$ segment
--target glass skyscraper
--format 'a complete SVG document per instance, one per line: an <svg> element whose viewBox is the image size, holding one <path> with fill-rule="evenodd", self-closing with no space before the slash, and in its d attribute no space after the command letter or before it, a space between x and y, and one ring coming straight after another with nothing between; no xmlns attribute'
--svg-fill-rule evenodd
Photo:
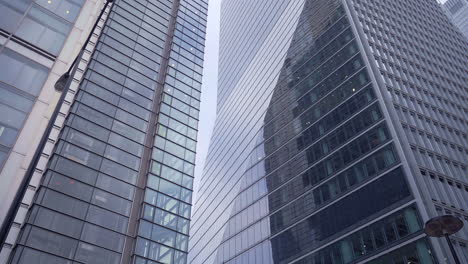
<svg viewBox="0 0 468 264"><path fill-rule="evenodd" d="M32 202L25 215L25 219L7 263L99 263L105 264L128 263L187 263L188 241L199 108L206 22L207 2L199 0L116 0L110 5L105 21L99 26L99 35L94 38L94 51L85 55L86 68L78 71L79 86L72 90L74 98L69 103L69 112L62 115L63 124L37 187L31 195ZM53 54L60 46L57 40L44 36L42 42L51 44L49 53ZM15 6L27 1L3 1L15 11ZM34 35L34 28L27 28L26 36ZM34 83L24 81L24 87L31 87ZM43 1L32 1L34 7ZM14 76L21 83L21 74ZM42 24L48 21L37 18ZM34 72L22 72L27 76Z"/></svg>
<svg viewBox="0 0 468 264"><path fill-rule="evenodd" d="M221 20L217 117L195 205L189 247L189 262L194 263L303 263L326 264L365 263L385 264L410 263L453 263L447 243L439 239L428 239L423 232L424 222L435 215L452 214L468 222L468 138L468 42L449 21L435 0L322 0L284 1L263 0L259 1L222 1ZM468 262L467 244L468 228L463 229L452 237L456 250L463 262Z"/></svg>

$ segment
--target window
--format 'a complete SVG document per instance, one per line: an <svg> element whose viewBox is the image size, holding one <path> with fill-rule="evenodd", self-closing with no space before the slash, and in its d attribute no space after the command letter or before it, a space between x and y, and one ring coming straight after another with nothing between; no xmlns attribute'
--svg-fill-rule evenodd
<svg viewBox="0 0 468 264"><path fill-rule="evenodd" d="M41 189L37 199L37 203L48 208L82 219L85 218L88 205L87 203L73 198L49 189Z"/></svg>
<svg viewBox="0 0 468 264"><path fill-rule="evenodd" d="M6 84L0 82L0 103L9 106L18 110L22 112L29 112L33 105L34 97L18 90L13 87Z"/></svg>
<svg viewBox="0 0 468 264"><path fill-rule="evenodd" d="M87 135L72 129L67 129L67 134L66 138L70 143L74 143L74 144L101 155L104 153L105 145L106 144L93 138Z"/></svg>
<svg viewBox="0 0 468 264"><path fill-rule="evenodd" d="M131 204L129 201L112 194L96 189L95 188L91 203L100 206L115 212L128 216L130 212L130 208Z"/></svg>
<svg viewBox="0 0 468 264"><path fill-rule="evenodd" d="M165 263L169 263L172 262L172 258L174 251L174 250L154 242L151 242L145 239L138 237L137 240L135 252L136 254L149 258L153 260L158 261Z"/></svg>
<svg viewBox="0 0 468 264"><path fill-rule="evenodd" d="M36 206L33 209L30 219L33 219L33 223L38 226L78 239L80 235L83 223L82 221L76 219L48 209L42 207Z"/></svg>
<svg viewBox="0 0 468 264"><path fill-rule="evenodd" d="M15 256L13 259L12 263L19 264L28 264L32 263L39 264L71 264L72 262L62 258L45 253L40 251L34 250L30 248L24 248L23 246L19 246L16 250Z"/></svg>
<svg viewBox="0 0 468 264"><path fill-rule="evenodd" d="M110 264L119 263L120 259L120 254L118 254L109 250L103 249L104 248L94 246L86 243L80 242L78 248L75 258L75 260L85 263L91 263Z"/></svg>
<svg viewBox="0 0 468 264"><path fill-rule="evenodd" d="M103 141L107 141L107 140L109 136L109 131L102 127L87 120L75 115L69 116L69 118L70 126L78 130L85 131L86 131L86 133Z"/></svg>
<svg viewBox="0 0 468 264"><path fill-rule="evenodd" d="M2 71L0 71L0 81L4 82L23 91L35 96L38 95L48 75L49 70L48 68L25 57L7 48L5 48L0 54L0 65L8 65L8 67L3 67Z"/></svg>
<svg viewBox="0 0 468 264"><path fill-rule="evenodd" d="M159 190L159 191L163 192L163 193L176 198L180 198L181 188L180 186L174 184L163 179L160 179Z"/></svg>
<svg viewBox="0 0 468 264"><path fill-rule="evenodd" d="M90 222L113 230L119 232L123 233L126 231L128 223L128 219L125 217L109 211L92 205L89 208L86 220Z"/></svg>
<svg viewBox="0 0 468 264"><path fill-rule="evenodd" d="M84 241L98 245L103 247L109 249L116 251L121 251L123 247L124 241L124 236L114 232L91 224L85 223L81 237Z"/></svg>
<svg viewBox="0 0 468 264"><path fill-rule="evenodd" d="M13 32L29 6L32 0L18 0L14 1L2 0L0 2L0 28L9 32Z"/></svg>
<svg viewBox="0 0 468 264"><path fill-rule="evenodd" d="M127 182L131 184L135 184L136 183L137 175L138 177L137 172L130 169L126 167L112 161L105 159L103 159L103 161L101 165L101 171L112 176L117 178L123 181Z"/></svg>
<svg viewBox="0 0 468 264"><path fill-rule="evenodd" d="M104 156L110 159L120 163L135 170L138 170L140 163L140 159L130 154L129 154L111 146L107 146L107 148Z"/></svg>
<svg viewBox="0 0 468 264"><path fill-rule="evenodd" d="M68 195L72 196L81 200L89 201L93 192L93 188L90 186L75 180L50 171L46 172L46 178L44 183L48 187Z"/></svg>
<svg viewBox="0 0 468 264"><path fill-rule="evenodd" d="M112 127L112 131L117 132L117 133L135 141L141 144L143 144L145 136L146 135L142 132L137 130L123 123L116 120L115 119Z"/></svg>
<svg viewBox="0 0 468 264"><path fill-rule="evenodd" d="M75 102L73 109L75 113L81 117L86 119L94 123L109 129L112 127L113 120L107 116L89 107L79 103ZM114 125L115 127L115 123L114 121Z"/></svg>
<svg viewBox="0 0 468 264"><path fill-rule="evenodd" d="M175 232L165 228L157 225L153 225L152 228L151 239L159 243L167 245L173 247L175 242L175 237L176 233Z"/></svg>
<svg viewBox="0 0 468 264"><path fill-rule="evenodd" d="M99 168L100 163L102 158L97 155L82 149L74 145L68 144L70 143L64 143L63 141L59 143L58 150L62 146L60 153L64 156L78 163L80 163L96 169Z"/></svg>
<svg viewBox="0 0 468 264"><path fill-rule="evenodd" d="M68 34L71 29L71 25L61 19L56 18L51 14L35 5L34 4L20 25L15 34L16 35L46 51L57 56Z"/></svg>
<svg viewBox="0 0 468 264"><path fill-rule="evenodd" d="M36 3L49 10L55 14L69 21L70 22L74 22L79 13L80 9L84 2L84 0L67 0L55 1L41 0L37 0Z"/></svg>
<svg viewBox="0 0 468 264"><path fill-rule="evenodd" d="M109 139L109 143L115 146L125 150L135 155L140 156L141 156L143 151L143 147L135 142L128 139L117 134L113 133L111 133Z"/></svg>
<svg viewBox="0 0 468 264"><path fill-rule="evenodd" d="M119 109L118 108L115 118L121 121L126 124L130 125L133 127L138 129L142 131L146 131L147 127L147 122L133 115Z"/></svg>
<svg viewBox="0 0 468 264"><path fill-rule="evenodd" d="M99 175L98 179L96 183L96 187L98 187L109 192L116 194L130 200L133 198L134 191L134 187L131 185L124 182L108 176L104 174L99 174Z"/></svg>
<svg viewBox="0 0 468 264"><path fill-rule="evenodd" d="M94 170L77 163L65 158L58 156L54 156L51 163L52 164L51 168L57 172L75 179L77 179L88 184L93 185L95 184L98 172Z"/></svg>
<svg viewBox="0 0 468 264"><path fill-rule="evenodd" d="M158 224L175 230L177 227L177 221L178 217L175 215L160 209L156 208L155 212L154 221L154 222Z"/></svg>
<svg viewBox="0 0 468 264"><path fill-rule="evenodd" d="M76 240L54 233L41 229L37 227L27 226L20 240L28 246L37 249L52 253L53 254L67 258L73 258L77 244Z"/></svg>

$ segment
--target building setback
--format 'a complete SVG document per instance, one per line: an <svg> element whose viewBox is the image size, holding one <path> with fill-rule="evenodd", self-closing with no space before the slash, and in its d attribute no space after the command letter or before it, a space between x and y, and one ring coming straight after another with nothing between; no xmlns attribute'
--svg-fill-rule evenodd
<svg viewBox="0 0 468 264"><path fill-rule="evenodd" d="M55 132L56 139L49 149L48 161L42 170L36 169L37 183L31 183L26 199L12 229L13 237L21 226L17 240L10 238L2 249L2 263L101 263L105 264L128 263L187 263L188 240L202 72L207 6L207 2L200 0L115 0L110 6L91 43L92 48L81 61L82 66L78 72L64 113L60 116L61 126ZM51 22L31 9L54 5L49 16L55 19L69 5L96 3L88 10L83 9L81 15L88 17L90 11L98 13L103 2L70 0L56 4L54 0L20 1L16 4L1 0L1 4L11 9L1 9L0 14L16 14L21 21L31 15L38 24ZM60 46L46 35L51 31L36 32L44 34L37 45L52 55L60 54ZM32 89L33 81L20 82L22 75L27 76L34 73L26 70L14 76L21 85L20 89ZM25 34L13 33L14 37L24 40L35 33L35 28L26 22ZM0 56L9 56L11 52L6 47L0 51ZM56 49L48 51L40 43L50 43ZM27 3L21 14L16 5ZM46 68L40 76L45 80L49 73ZM84 30L89 30L94 22L91 18ZM76 52L67 51L66 58L72 58ZM1 74L0 84L10 84ZM53 89L53 80L44 89ZM2 73L7 66L2 57ZM62 66L54 80L66 69ZM81 46L75 45L75 51Z"/></svg>
<svg viewBox="0 0 468 264"><path fill-rule="evenodd" d="M468 42L451 23L435 0L321 0L285 1L264 0L260 1L222 1L221 20L217 117L193 213L189 246L189 261L194 264L205 263L341 263L454 263L445 240L427 238L423 232L424 222L435 215L452 214L465 221L465 228L452 237L457 252L463 263L467 261L468 221L468 138Z"/></svg>
<svg viewBox="0 0 468 264"><path fill-rule="evenodd" d="M455 26L457 26L462 33L465 37L466 38L468 38L468 1L466 0L448 0L443 4L443 8L448 17L451 19Z"/></svg>

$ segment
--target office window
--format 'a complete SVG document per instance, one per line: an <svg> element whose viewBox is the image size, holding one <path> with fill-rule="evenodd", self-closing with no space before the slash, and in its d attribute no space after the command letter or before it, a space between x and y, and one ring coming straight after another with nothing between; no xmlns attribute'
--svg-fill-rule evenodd
<svg viewBox="0 0 468 264"><path fill-rule="evenodd" d="M36 206L34 207L30 217L30 221L32 220L33 223L38 226L78 239L80 235L83 224L83 222L74 218L65 215L45 208Z"/></svg>
<svg viewBox="0 0 468 264"><path fill-rule="evenodd" d="M81 237L85 241L93 244L98 245L111 250L117 251L121 251L123 247L124 241L124 236L114 232L91 224L85 223Z"/></svg>
<svg viewBox="0 0 468 264"><path fill-rule="evenodd" d="M32 263L39 264L72 264L72 262L68 260L39 251L30 248L26 248L22 246L18 246L15 252L15 256L12 261L12 263L17 264L28 264Z"/></svg>
<svg viewBox="0 0 468 264"><path fill-rule="evenodd" d="M84 2L84 0L62 0L58 1L40 0L36 0L36 3L49 10L55 14L65 19L70 22L74 22L75 21Z"/></svg>
<svg viewBox="0 0 468 264"><path fill-rule="evenodd" d="M36 249L45 251L63 257L68 258L72 258L75 252L77 244L76 240L54 233L45 230L40 228L36 227L27 226L20 240L28 246Z"/></svg>
<svg viewBox="0 0 468 264"><path fill-rule="evenodd" d="M82 242L80 242L76 253L75 260L85 263L89 263L110 264L119 263L120 259L120 254L105 249L100 247L95 246Z"/></svg>
<svg viewBox="0 0 468 264"><path fill-rule="evenodd" d="M135 184L136 183L137 175L138 177L137 172L130 169L124 166L110 160L104 159L101 165L101 171L112 176L117 178L123 181L127 182L131 184Z"/></svg>
<svg viewBox="0 0 468 264"><path fill-rule="evenodd" d="M55 190L85 201L89 201L91 198L93 190L93 187L80 182L68 177L49 171L46 173L46 177L43 183L50 188Z"/></svg>
<svg viewBox="0 0 468 264"><path fill-rule="evenodd" d="M134 187L131 185L104 174L99 174L99 176L96 183L96 187L97 187L120 196L131 200L133 197L134 191Z"/></svg>
<svg viewBox="0 0 468 264"><path fill-rule="evenodd" d="M129 201L119 197L110 193L105 192L95 188L91 203L92 202L94 204L105 208L120 214L128 216L130 212L131 203Z"/></svg>
<svg viewBox="0 0 468 264"><path fill-rule="evenodd" d="M51 164L55 164L55 166L52 165L51 168L55 171L91 185L95 184L98 172L92 169L70 160L59 156L53 156Z"/></svg>
<svg viewBox="0 0 468 264"><path fill-rule="evenodd" d="M82 219L84 219L86 215L87 207L88 209L88 204L84 202L71 197L49 189L41 189L36 202L41 205L48 208Z"/></svg>
<svg viewBox="0 0 468 264"><path fill-rule="evenodd" d="M58 55L67 36L71 29L71 25L61 19L55 17L47 11L35 5L33 5L25 18L24 18L15 34L19 37L54 55Z"/></svg>
<svg viewBox="0 0 468 264"><path fill-rule="evenodd" d="M0 81L26 92L37 97L48 75L49 70L48 68L25 57L7 48L5 48L0 54L0 65L8 65L8 67L4 67L0 72Z"/></svg>
<svg viewBox="0 0 468 264"><path fill-rule="evenodd" d="M152 227L151 238L152 240L165 245L173 247L174 246L176 233L173 231L163 227L157 225L153 225Z"/></svg>
<svg viewBox="0 0 468 264"><path fill-rule="evenodd" d="M0 28L8 32L13 32L24 14L32 1L33 0L17 0L13 1L7 0L0 0Z"/></svg>
<svg viewBox="0 0 468 264"><path fill-rule="evenodd" d="M88 214L87 215L86 220L94 224L108 228L118 232L124 233L126 231L128 223L128 218L104 209L93 205L91 205L88 210Z"/></svg>

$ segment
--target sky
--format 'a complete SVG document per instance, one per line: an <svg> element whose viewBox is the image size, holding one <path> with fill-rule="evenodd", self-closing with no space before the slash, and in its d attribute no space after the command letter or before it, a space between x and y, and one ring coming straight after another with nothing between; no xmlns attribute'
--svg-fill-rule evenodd
<svg viewBox="0 0 468 264"><path fill-rule="evenodd" d="M205 43L205 53L202 85L201 102L200 111L196 161L195 173L194 202L196 198L198 187L198 183L202 174L210 139L212 132L216 116L217 79L218 63L219 37L220 0L210 0L209 2L207 26L207 31Z"/></svg>

